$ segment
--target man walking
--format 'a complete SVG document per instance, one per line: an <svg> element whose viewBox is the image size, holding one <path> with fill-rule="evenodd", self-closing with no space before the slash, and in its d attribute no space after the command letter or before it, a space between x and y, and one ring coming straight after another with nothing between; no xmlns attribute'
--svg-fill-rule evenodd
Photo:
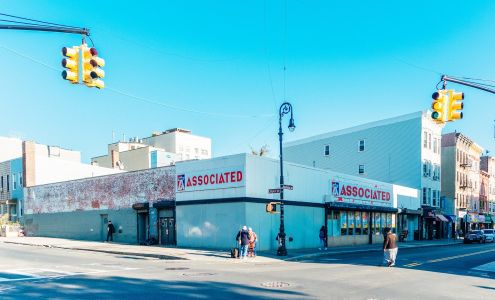
<svg viewBox="0 0 495 300"><path fill-rule="evenodd" d="M113 241L113 233L115 232L115 228L111 221L109 219L107 227L107 237L106 241L108 242L110 238L110 241Z"/></svg>
<svg viewBox="0 0 495 300"><path fill-rule="evenodd" d="M387 267L391 267L395 266L395 263L398 250L397 241L396 243L397 238L395 234L391 231L391 228L385 228L384 243L383 242L384 255L384 259L387 264Z"/></svg>
<svg viewBox="0 0 495 300"><path fill-rule="evenodd" d="M239 253L240 259L245 259L247 254L248 247L250 239L250 237L247 226L243 226L241 230L238 233L236 237L237 241L238 240L240 247L240 255Z"/></svg>

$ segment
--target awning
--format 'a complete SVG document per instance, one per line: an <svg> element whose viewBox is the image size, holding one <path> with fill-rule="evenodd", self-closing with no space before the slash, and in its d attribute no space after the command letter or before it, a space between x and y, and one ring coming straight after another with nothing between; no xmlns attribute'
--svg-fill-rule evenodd
<svg viewBox="0 0 495 300"><path fill-rule="evenodd" d="M440 214L438 214L436 215L437 219L439 219L441 221L445 222L449 222L449 220L444 216Z"/></svg>
<svg viewBox="0 0 495 300"><path fill-rule="evenodd" d="M445 215L445 216L449 221L450 222L455 222L456 220L456 216L452 215Z"/></svg>
<svg viewBox="0 0 495 300"><path fill-rule="evenodd" d="M142 203L134 203L132 206L133 209L136 210L140 210L149 209L149 204L148 202L144 202Z"/></svg>
<svg viewBox="0 0 495 300"><path fill-rule="evenodd" d="M416 210L404 208L399 211L400 214L415 215L421 215L422 213L422 209L418 209Z"/></svg>
<svg viewBox="0 0 495 300"><path fill-rule="evenodd" d="M361 211L376 212L380 212L397 213L398 209L397 208L381 206L376 206L357 204L341 202L326 202L325 206L329 209L338 210L346 210Z"/></svg>

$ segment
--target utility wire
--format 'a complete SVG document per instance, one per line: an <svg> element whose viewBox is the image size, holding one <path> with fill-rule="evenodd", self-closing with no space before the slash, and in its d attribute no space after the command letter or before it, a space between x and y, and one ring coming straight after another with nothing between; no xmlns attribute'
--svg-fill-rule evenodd
<svg viewBox="0 0 495 300"><path fill-rule="evenodd" d="M72 26L68 25L64 25L55 23L42 21L33 19L16 16L3 13L0 13L0 15L1 15L13 18L30 21L44 24L53 25L61 27L70 28L77 28L82 29L82 27Z"/></svg>
<svg viewBox="0 0 495 300"><path fill-rule="evenodd" d="M148 98L135 95L129 93L124 91L107 86L106 89L118 94L137 100L151 104L157 105L171 109L181 111L199 114L221 117L240 118L270 118L274 116L274 114L245 115L231 114L211 112L204 111L185 108L164 103L153 100ZM0 48L7 50L17 55L34 62L44 66L52 70L59 72L60 68L56 68L32 57L31 57L13 49L0 44Z"/></svg>

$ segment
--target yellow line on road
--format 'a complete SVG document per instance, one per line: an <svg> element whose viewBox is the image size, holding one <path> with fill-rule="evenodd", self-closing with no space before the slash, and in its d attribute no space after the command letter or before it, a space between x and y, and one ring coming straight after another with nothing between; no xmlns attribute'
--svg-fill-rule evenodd
<svg viewBox="0 0 495 300"><path fill-rule="evenodd" d="M495 249L491 249L493 250L488 250L476 252L460 255L459 255L448 257L437 259L431 260L429 260L425 263L433 263L445 261L454 259L459 258L471 256L486 253L491 252L495 252Z"/></svg>

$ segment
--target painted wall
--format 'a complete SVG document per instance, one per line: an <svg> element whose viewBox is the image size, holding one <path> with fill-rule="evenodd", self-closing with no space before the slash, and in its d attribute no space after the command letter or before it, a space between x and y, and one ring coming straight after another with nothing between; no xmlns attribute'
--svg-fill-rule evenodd
<svg viewBox="0 0 495 300"><path fill-rule="evenodd" d="M114 241L126 243L137 243L137 225L136 212L132 209L120 209L118 210L93 210L66 212L37 214L26 215L24 221L28 236L41 236L85 240L93 240L98 241L106 239L106 226L102 220L102 215L108 214L108 219L112 221L116 229L116 232L113 237Z"/></svg>
<svg viewBox="0 0 495 300"><path fill-rule="evenodd" d="M216 249L228 249L237 245L235 237L243 225L251 227L258 237L258 250L275 250L279 246L276 237L279 230L280 214L269 214L265 212L265 204L257 203L235 202L237 203L222 203L203 205L178 205L176 209L177 217L177 243L179 247L207 248ZM319 245L319 229L324 223L324 208L285 205L287 244L288 249L313 248ZM294 237L294 242L288 242L288 236Z"/></svg>
<svg viewBox="0 0 495 300"><path fill-rule="evenodd" d="M85 211L107 209L113 210L120 209L131 208L133 203L142 202L149 202L153 203L160 199L175 199L174 183L175 179L175 167L163 167L154 169L103 176L43 185L27 188L25 200L25 214L56 213L60 212Z"/></svg>

